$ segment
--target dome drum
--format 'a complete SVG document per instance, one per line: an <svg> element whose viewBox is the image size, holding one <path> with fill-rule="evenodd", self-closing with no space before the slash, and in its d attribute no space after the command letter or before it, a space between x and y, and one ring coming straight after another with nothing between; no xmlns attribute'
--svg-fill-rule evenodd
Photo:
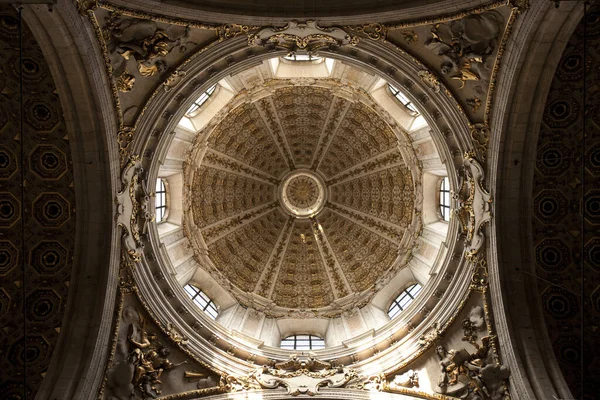
<svg viewBox="0 0 600 400"><path fill-rule="evenodd" d="M419 224L422 193L420 164L410 137L383 108L367 96L361 95L354 86L330 79L321 81L299 78L268 81L241 91L199 133L184 167L183 209L189 211L183 225L187 234L197 236L191 243L194 249L194 264L211 272L218 283L243 307L248 307L246 313L257 311L267 320L338 318L345 319L371 302L379 290L392 282L395 273L403 269L412 270L418 262L411 261L423 227ZM292 218L280 201L282 184L296 160L306 160L311 154L321 157L316 170L325 187L322 209L312 218ZM222 223L197 224L189 217L207 214L193 212L192 202L199 200L189 195L196 190L184 171L194 171L188 176L202 176L203 182L240 182L240 175L247 182L237 188L258 188L259 183L266 185L268 196L254 197L232 192L223 198L236 199L232 205L245 199L250 207L248 213L233 213L234 208L216 208L225 218ZM387 140L394 144L389 147L380 147L381 155L360 160L359 154L366 154L364 150L351 157L356 168L345 167L343 163L337 164L327 159L327 153L334 154L336 142L326 135L325 124L342 129L343 118L335 118L335 112L342 116L356 115L366 123L383 130L385 140L351 141L342 146L355 146L360 143L381 145ZM273 147L255 153L243 151L234 157L219 149L220 143L230 143L224 149L239 147L248 141L227 142L219 132L228 132L220 128L232 115L238 115L238 122L230 125L234 131L237 127L248 126L259 137L272 138L261 142ZM341 241L328 235L328 227L343 231L354 224L358 242L348 247L380 260L381 269L370 268L350 274L354 266L338 256L338 251L344 252ZM343 204L359 204L351 196L339 195L353 189L338 190L352 181L357 189L362 185L377 196L407 194L390 204L403 204L405 212L389 207L382 207L377 215L367 208L353 210ZM315 101L328 103L325 115L315 112L306 122L284 125L296 117L285 115L285 103L305 100L305 110L311 110ZM442 263L436 269L439 274L411 309L410 314L417 312L425 303L438 304L440 290L444 294L444 271L454 263ZM249 255L242 258L250 261L235 268L235 274L228 277L222 263L219 248L237 249ZM412 86L418 90L410 96L428 121L434 121L431 115L438 103L429 92L426 107L418 101L427 89L419 83ZM271 250L282 249L260 254L238 244L248 242L246 238L263 238L271 240ZM455 130L455 136L442 136L440 130L449 130L443 118L429 128L436 136L434 140L436 146L461 136L460 129ZM239 348L252 353L255 346L263 347L275 359L279 353L258 341L245 339L245 344L238 342ZM282 269L286 262L285 255L289 250L299 255L305 266L297 265L288 270ZM307 124L311 126L297 133L305 136L317 131L316 138L294 143L292 129ZM388 195L387 190L373 190L378 182L393 182L399 188ZM321 263L322 279L315 280L309 266ZM300 95L290 96L285 92L299 90L316 91L317 96ZM203 320L202 324L216 332L221 330L218 317L217 322ZM303 303L308 297L296 294L304 291L323 305ZM397 226L381 213L400 213ZM261 164L240 173L240 164L232 161L242 161L247 168L255 160ZM216 229L223 233L207 240L204 236L207 230ZM296 170L314 170L312 163L303 161ZM321 285L321 292L311 292L297 282L308 282L313 290ZM398 74L393 83L399 87L404 87L404 77ZM266 267L261 273L254 260L264 260ZM157 163L148 164L152 175L159 168ZM335 57L346 59L350 64L356 61L341 53ZM375 278L372 283L362 287L358 283ZM360 126L361 120L354 120L348 127ZM286 282L287 275L294 276L292 286ZM273 164L267 153L281 160ZM328 151L319 152L323 139L327 140L323 147ZM306 276L297 275L302 270L310 271ZM402 252L397 249L399 243L406 248ZM288 293L284 296L272 297L276 293ZM331 354L342 354L334 347ZM194 313L194 318L202 319L201 314ZM383 205L383 196L375 203ZM161 149L168 144L161 139ZM257 123L245 125L253 118ZM238 172L234 180L232 167ZM368 117L374 109L377 116ZM404 185L411 189L409 193L404 190ZM279 170L275 169L276 164L284 167ZM169 302L179 302L175 296ZM372 177L364 181L363 175ZM448 153L445 158L454 160ZM359 112L349 112L354 107ZM254 248L266 248L261 244ZM231 239L230 246L224 243ZM242 69L239 63L235 69ZM463 161L456 160L458 166Z"/></svg>

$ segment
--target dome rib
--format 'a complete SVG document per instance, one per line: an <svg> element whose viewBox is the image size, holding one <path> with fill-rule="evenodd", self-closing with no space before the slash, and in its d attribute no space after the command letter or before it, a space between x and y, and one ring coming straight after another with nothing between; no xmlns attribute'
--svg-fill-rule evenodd
<svg viewBox="0 0 600 400"><path fill-rule="evenodd" d="M276 109L271 98L258 100L254 105L259 113L265 126L266 126L274 142L277 146L281 154L286 161L288 170L294 170L296 167L294 163L293 158L282 127L278 117Z"/></svg>

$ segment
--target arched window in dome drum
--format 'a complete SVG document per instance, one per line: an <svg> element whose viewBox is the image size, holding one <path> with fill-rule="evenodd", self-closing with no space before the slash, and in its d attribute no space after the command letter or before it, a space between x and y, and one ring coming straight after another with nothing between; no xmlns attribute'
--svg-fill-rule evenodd
<svg viewBox="0 0 600 400"><path fill-rule="evenodd" d="M325 340L315 335L303 334L298 334L289 336L282 340L280 346L282 349L293 350L310 350L325 349Z"/></svg>
<svg viewBox="0 0 600 400"><path fill-rule="evenodd" d="M216 84L215 84L204 92L201 95L192 105L185 114L189 116L197 111L210 97L214 92L216 88Z"/></svg>
<svg viewBox="0 0 600 400"><path fill-rule="evenodd" d="M313 62L322 60L322 57L316 56L312 54L302 54L290 53L283 57L285 60L292 61L313 61Z"/></svg>
<svg viewBox="0 0 600 400"><path fill-rule="evenodd" d="M194 302L200 308L208 315L213 319L216 319L218 315L218 311L216 306L214 302L200 289L193 285L189 284L185 285L185 290Z"/></svg>
<svg viewBox="0 0 600 400"><path fill-rule="evenodd" d="M159 178L156 182L155 195L155 219L157 223L163 221L166 215L166 190L165 183L163 179Z"/></svg>
<svg viewBox="0 0 600 400"><path fill-rule="evenodd" d="M418 111L409 99L399 90L390 84L388 84L388 87L392 95L402 104L411 111L415 113L418 113Z"/></svg>
<svg viewBox="0 0 600 400"><path fill-rule="evenodd" d="M449 181L448 177L444 177L440 183L439 196L440 213L445 222L450 220L450 188Z"/></svg>
<svg viewBox="0 0 600 400"><path fill-rule="evenodd" d="M414 283L408 287L403 290L391 304L388 310L388 314L391 319L395 318L402 311L412 302L421 290L422 286L418 283Z"/></svg>

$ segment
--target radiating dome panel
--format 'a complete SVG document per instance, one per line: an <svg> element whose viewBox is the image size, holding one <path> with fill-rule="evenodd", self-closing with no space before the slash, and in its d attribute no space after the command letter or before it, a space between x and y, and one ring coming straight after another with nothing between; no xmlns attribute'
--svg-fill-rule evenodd
<svg viewBox="0 0 600 400"><path fill-rule="evenodd" d="M331 202L342 205L400 226L407 226L412 219L413 199L413 184L410 172L405 166L396 166L331 186Z"/></svg>
<svg viewBox="0 0 600 400"><path fill-rule="evenodd" d="M353 221L326 208L318 218L340 265L354 292L359 292L368 289L374 285L375 281L391 267L396 258L398 250L398 245Z"/></svg>
<svg viewBox="0 0 600 400"><path fill-rule="evenodd" d="M195 170L191 201L195 225L199 227L204 227L275 200L274 185L230 172L202 166Z"/></svg>
<svg viewBox="0 0 600 400"><path fill-rule="evenodd" d="M312 161L334 97L329 90L317 87L289 87L278 90L273 97L273 105L276 109L279 119L296 166L300 165L309 166Z"/></svg>
<svg viewBox="0 0 600 400"><path fill-rule="evenodd" d="M316 308L328 306L333 300L332 289L313 232L311 222L307 220L296 220L283 260L275 286L272 298L278 305L291 308Z"/></svg>
<svg viewBox="0 0 600 400"><path fill-rule="evenodd" d="M393 148L398 145L396 136L389 126L372 110L360 103L356 103L349 109L341 123L334 138L326 151L319 169L326 177L330 178L353 166L365 161Z"/></svg>
<svg viewBox="0 0 600 400"><path fill-rule="evenodd" d="M226 235L208 247L209 256L216 268L227 276L232 283L241 289L248 292L253 291L277 242L279 236L285 224L287 217L277 209L275 209Z"/></svg>
<svg viewBox="0 0 600 400"><path fill-rule="evenodd" d="M215 129L209 137L209 147L258 169L266 172L272 176L277 177L287 170L287 166L282 157L281 150L275 142L256 107L252 104L245 104L232 111Z"/></svg>

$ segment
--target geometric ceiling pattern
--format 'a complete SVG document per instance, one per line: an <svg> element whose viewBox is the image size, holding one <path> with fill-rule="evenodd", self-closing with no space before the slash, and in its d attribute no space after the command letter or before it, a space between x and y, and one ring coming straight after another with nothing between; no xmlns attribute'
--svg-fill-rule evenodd
<svg viewBox="0 0 600 400"><path fill-rule="evenodd" d="M23 23L22 36L23 49L21 70L19 59L19 23L17 11L11 6L0 7L0 328L0 396L5 399L33 398L38 390L48 368L60 331L69 292L75 234L75 198L70 148L61 107L53 79L40 47L27 26ZM21 109L20 95L20 69L22 73L24 96Z"/></svg>
<svg viewBox="0 0 600 400"><path fill-rule="evenodd" d="M215 126L207 140L207 148L200 162L191 158L191 185L183 204L191 204L187 219L196 227L186 232L199 232L206 247L212 268L232 285L245 293L253 293L286 309L318 309L332 305L336 300L372 289L376 281L394 265L399 253L401 240L413 219L415 194L412 176L401 155L396 135L376 112L362 103L337 96L331 89L314 86L285 86L252 103L246 103L233 110ZM290 202L297 204L315 201L322 186L324 205L312 214L299 217L289 212L281 199L283 187ZM284 186L287 176L299 171L315 178L297 178Z"/></svg>
<svg viewBox="0 0 600 400"><path fill-rule="evenodd" d="M557 68L546 103L538 142L533 194L533 236L537 281L547 330L563 375L575 398L596 398L600 385L597 374L588 374L584 393L581 386L581 366L588 371L600 371L600 243L600 140L600 15L597 7L595 12L589 12L587 19L587 50L584 58L584 20L579 24L568 43ZM584 121L587 136L583 150ZM585 108L583 98L584 89L587 97ZM584 87L584 70L586 75L587 87Z"/></svg>

